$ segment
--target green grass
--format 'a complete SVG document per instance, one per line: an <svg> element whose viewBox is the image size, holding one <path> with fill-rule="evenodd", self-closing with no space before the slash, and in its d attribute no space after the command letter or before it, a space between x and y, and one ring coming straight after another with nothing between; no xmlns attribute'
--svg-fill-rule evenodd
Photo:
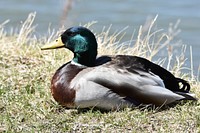
<svg viewBox="0 0 200 133"><path fill-rule="evenodd" d="M200 132L200 105L199 101L195 102L188 102L180 104L174 107L163 109L137 109L139 108L131 109L128 108L120 111L104 112L94 109L81 110L73 109L66 109L57 104L51 96L49 87L51 78L55 71L63 64L71 59L72 55L69 51L64 49L48 51L41 51L39 47L45 43L47 43L58 35L57 33L38 39L34 37L34 27L32 23L36 14L30 14L26 21L22 25L17 33L7 33L3 28L7 25L3 23L0 26L0 109L0 132L84 132L168 132ZM171 43L176 35L177 27L176 25L170 27L170 32L165 32L161 30L154 30L153 26L156 20L152 20L147 30L145 32L142 25L136 34L136 40L130 44L126 45L120 42L120 38L125 34L124 30L111 34L109 28L102 30L102 32L96 34L99 45L99 54L128 54L141 56L152 60L159 50L168 48L168 57L165 59L160 59L156 62L162 65L164 62L168 64L167 67L172 73L189 81L191 85L192 90L199 98L200 94L200 85L197 78L196 80L191 73L181 73L185 59L184 52L185 47L183 47L183 52L175 58L173 55L173 50L169 49L174 46ZM135 46L130 47L132 44ZM85 26L91 26L89 24Z"/></svg>

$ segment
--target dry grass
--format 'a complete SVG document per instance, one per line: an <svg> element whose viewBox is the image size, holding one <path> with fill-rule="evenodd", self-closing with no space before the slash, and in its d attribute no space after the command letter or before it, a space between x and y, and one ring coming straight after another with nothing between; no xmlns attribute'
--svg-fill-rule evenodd
<svg viewBox="0 0 200 133"><path fill-rule="evenodd" d="M200 105L199 101L195 103L189 102L178 105L174 107L163 110L155 109L150 110L146 109L127 109L116 112L101 112L98 110L88 109L90 110L69 110L61 107L52 99L49 88L51 77L57 68L72 58L72 54L70 52L64 49L48 51L41 51L39 47L43 44L47 43L59 34L54 31L50 31L48 36L38 39L34 36L34 27L32 23L36 14L32 13L22 25L18 33L6 33L4 29L6 22L0 25L0 82L0 132L93 132L176 132L200 132ZM176 75L189 80L192 86L192 90L199 98L200 94L199 90L200 84L191 73L181 73L185 59L184 55L185 47L183 47L183 52L174 58L173 51L173 47L171 43L177 32L177 25L171 25L169 31L165 32L162 30L154 30L155 17L146 30L141 26L136 34L130 43L121 43L119 38L123 37L125 31L123 30L110 35L110 28L104 28L101 33L96 34L99 45L99 54L128 54L141 56L152 60L160 50L168 48L168 57L165 59L160 59L157 61L160 65L166 63L168 69Z"/></svg>

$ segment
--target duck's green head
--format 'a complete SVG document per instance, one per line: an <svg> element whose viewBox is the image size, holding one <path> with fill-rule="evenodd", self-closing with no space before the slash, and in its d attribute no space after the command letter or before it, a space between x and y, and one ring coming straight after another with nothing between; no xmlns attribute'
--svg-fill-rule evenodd
<svg viewBox="0 0 200 133"><path fill-rule="evenodd" d="M96 39L93 33L88 29L87 28L78 26L79 27L73 27L68 29L57 39L52 43L47 45L45 45L40 49L45 50L50 49L63 48L63 47L67 48L73 52L74 54L74 56L73 61L80 64L87 66L94 66L96 58L97 52L97 44Z"/></svg>

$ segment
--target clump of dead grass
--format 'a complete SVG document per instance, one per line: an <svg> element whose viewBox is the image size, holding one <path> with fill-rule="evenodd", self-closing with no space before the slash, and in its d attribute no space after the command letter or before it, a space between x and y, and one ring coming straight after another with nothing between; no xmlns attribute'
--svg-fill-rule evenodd
<svg viewBox="0 0 200 133"><path fill-rule="evenodd" d="M199 102L195 103L188 102L182 105L178 105L175 107L160 111L158 109L152 110L127 109L117 112L107 112L107 113L91 110L82 111L74 110L68 110L61 107L52 99L49 88L51 77L57 68L72 58L72 54L68 51L64 49L48 51L41 51L40 46L51 41L53 39L57 37L61 31L57 32L50 30L48 35L39 39L34 35L35 27L32 25L36 14L35 13L31 13L21 26L19 32L15 33L7 33L4 29L8 21L6 21L0 25L0 82L0 132L93 132L139 132L143 131L148 132L183 132L187 131L192 132L200 132L200 115L199 111L200 107ZM156 62L162 65L162 64L167 63L167 69L177 75L185 78L191 82L193 92L198 96L200 96L199 87L199 83L192 74L186 74L181 72L186 58L184 54L186 47L184 46L182 51L179 56L174 57L171 42L174 38L177 32L177 25L171 25L168 32L161 30L154 30L154 24L157 17L150 22L147 32L141 25L135 36L130 42L124 43L120 42L121 38L125 35L125 29L110 34L110 28L103 28L102 33L96 33L98 44L99 42L99 54L121 54L138 55L153 60L160 50L168 48L168 56L164 59L160 59ZM90 26L91 24L85 25Z"/></svg>

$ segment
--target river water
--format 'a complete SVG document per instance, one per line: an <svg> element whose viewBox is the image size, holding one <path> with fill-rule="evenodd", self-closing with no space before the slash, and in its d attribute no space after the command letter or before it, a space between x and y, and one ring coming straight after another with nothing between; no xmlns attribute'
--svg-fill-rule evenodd
<svg viewBox="0 0 200 133"><path fill-rule="evenodd" d="M128 40L131 36L134 30L138 30L139 26L144 24L148 18L153 18L158 14L158 18L156 22L156 28L161 29L168 30L169 23L175 23L179 20L181 20L179 27L181 30L176 39L178 40L182 40L182 43L187 45L187 54L188 60L185 66L190 67L189 63L190 59L189 46L192 46L193 52L193 59L194 65L195 75L199 72L200 56L200 43L199 45L200 37L200 0L167 0L169 1L147 0L105 0L98 1L90 0L74 0L72 4L71 8L68 13L66 20L65 25L70 26L76 25L83 24L93 21L97 21L99 22L92 27L96 33L100 32L104 26L109 27L112 23L112 28L111 32L117 30L123 29L124 27L129 26L129 28L125 31L127 32L125 40ZM21 22L25 20L29 13L36 11L37 13L36 18L34 23L37 24L36 33L41 35L46 33L49 26L52 28L58 29L60 21L61 15L66 4L66 0L0 0L0 23L8 19L11 21L7 25L7 27L15 27L19 26Z"/></svg>

